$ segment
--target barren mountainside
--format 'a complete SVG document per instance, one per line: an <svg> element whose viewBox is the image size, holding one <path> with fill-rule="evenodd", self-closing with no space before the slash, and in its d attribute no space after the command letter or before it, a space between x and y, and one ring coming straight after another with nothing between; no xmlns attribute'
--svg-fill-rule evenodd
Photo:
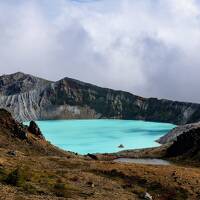
<svg viewBox="0 0 200 200"><path fill-rule="evenodd" d="M134 164L126 164L95 159L95 155L91 156L80 156L73 153L60 150L45 140L36 123L32 121L28 127L20 123L13 119L10 113L0 108L0 199L9 200L14 200L18 199L23 200L81 200L85 199L92 200L109 200L113 199L120 200L139 200L143 199L166 200L199 200L200 194L200 186L199 182L200 178L200 169L197 167L171 165L167 166ZM191 137L191 143L198 141L193 139L197 136ZM197 149L197 145L192 153Z"/></svg>
<svg viewBox="0 0 200 200"><path fill-rule="evenodd" d="M127 92L113 90L111 89L98 87L94 85L68 78L65 78L56 82L49 81L19 72L11 75L4 75L0 77L0 107L6 109L12 113L15 118L19 121L46 119L96 118L108 118L131 119L137 119L162 122L167 122L177 124L183 124L200 121L200 104L187 103L153 98L143 98Z"/></svg>

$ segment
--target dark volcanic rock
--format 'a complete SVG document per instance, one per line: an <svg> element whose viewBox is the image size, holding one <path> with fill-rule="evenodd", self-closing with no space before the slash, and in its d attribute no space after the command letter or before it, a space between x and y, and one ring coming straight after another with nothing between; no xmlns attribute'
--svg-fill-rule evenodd
<svg viewBox="0 0 200 200"><path fill-rule="evenodd" d="M169 133L163 136L159 139L157 141L158 143L163 144L170 143L176 141L177 137L182 134L189 131L190 130L200 128L200 122L196 123L189 124L178 126L170 131Z"/></svg>
<svg viewBox="0 0 200 200"><path fill-rule="evenodd" d="M111 89L98 87L94 85L68 78L63 79L54 83L54 82L47 81L33 76L20 73L0 77L0 107L4 108L12 113L16 120L23 121L53 119L71 119L76 118L80 119L85 118L106 118L129 119L137 119L162 122L167 122L177 124L184 124L192 122L196 122L200 120L200 104L187 103L151 98L143 98L127 92L113 90Z"/></svg>
<svg viewBox="0 0 200 200"><path fill-rule="evenodd" d="M191 159L200 160L200 127L198 128L191 129L184 133L178 136L176 141L167 149L167 157L181 157L185 159Z"/></svg>
<svg viewBox="0 0 200 200"><path fill-rule="evenodd" d="M33 121L31 121L29 126L28 129L29 132L38 137L44 139L44 137L40 129L37 124Z"/></svg>
<svg viewBox="0 0 200 200"><path fill-rule="evenodd" d="M94 160L98 160L98 157L96 155L88 153L87 156Z"/></svg>
<svg viewBox="0 0 200 200"><path fill-rule="evenodd" d="M7 111L3 109L0 109L0 127L1 129L5 129L9 130L12 134L12 135L21 139L27 139L26 127L25 127L21 124L17 122L17 121L13 119L12 115Z"/></svg>

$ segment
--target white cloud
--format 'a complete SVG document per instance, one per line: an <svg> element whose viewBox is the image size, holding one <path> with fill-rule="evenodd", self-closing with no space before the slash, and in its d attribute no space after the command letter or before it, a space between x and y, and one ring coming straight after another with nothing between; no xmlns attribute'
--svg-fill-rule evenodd
<svg viewBox="0 0 200 200"><path fill-rule="evenodd" d="M197 0L96 0L83 1L73 0L45 0L41 1L37 0L4 0L0 2L0 73L11 73L19 70L55 80L67 76L94 83L103 86L130 91L136 94L147 96L155 96L180 100L200 102L200 95L197 93L200 82L198 75L200 71L200 59L198 53L200 46L200 13L199 4Z"/></svg>

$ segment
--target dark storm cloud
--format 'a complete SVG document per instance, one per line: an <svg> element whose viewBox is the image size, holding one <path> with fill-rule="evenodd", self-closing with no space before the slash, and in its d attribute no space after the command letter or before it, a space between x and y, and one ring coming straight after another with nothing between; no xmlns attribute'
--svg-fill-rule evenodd
<svg viewBox="0 0 200 200"><path fill-rule="evenodd" d="M17 71L21 71L54 80L67 76L94 83L103 86L129 91L136 94L146 96L153 96L180 100L200 102L200 96L198 93L198 86L200 82L198 75L200 71L200 59L198 53L200 46L200 29L199 6L198 1L192 0L102 0L95 1L73 0L45 0L41 1L37 0L2 0L0 3L0 74L11 73Z"/></svg>

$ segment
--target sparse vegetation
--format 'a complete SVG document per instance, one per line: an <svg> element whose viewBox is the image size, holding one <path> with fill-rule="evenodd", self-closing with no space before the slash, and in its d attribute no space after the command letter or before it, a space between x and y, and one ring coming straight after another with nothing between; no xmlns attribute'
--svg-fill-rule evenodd
<svg viewBox="0 0 200 200"><path fill-rule="evenodd" d="M152 196L154 200L187 200L199 200L200 190L200 168L194 167L192 168L187 166L183 167L174 165L168 166L158 166L130 164L122 164L106 161L94 160L89 157L76 155L72 153L62 151L43 140L29 134L27 140L22 140L12 135L12 129L5 129L0 128L0 199L11 200L32 200L61 200L68 199L109 200L115 199L118 200L139 200L147 192ZM154 149L148 151L148 155L162 155ZM10 155L8 152L15 150L16 155ZM141 155L144 155L144 151Z"/></svg>
<svg viewBox="0 0 200 200"><path fill-rule="evenodd" d="M24 185L25 181L25 179L23 171L19 168L16 169L10 173L8 175L6 179L5 180L6 183L14 186L20 187Z"/></svg>
<svg viewBox="0 0 200 200"><path fill-rule="evenodd" d="M5 180L6 176L6 172L5 169L1 168L0 169L0 181L3 182L1 181Z"/></svg>
<svg viewBox="0 0 200 200"><path fill-rule="evenodd" d="M65 178L60 177L57 181L52 187L52 192L56 194L56 196L60 197L64 197L67 198L73 196L73 193L79 193L81 190L71 182L72 183L67 183Z"/></svg>

